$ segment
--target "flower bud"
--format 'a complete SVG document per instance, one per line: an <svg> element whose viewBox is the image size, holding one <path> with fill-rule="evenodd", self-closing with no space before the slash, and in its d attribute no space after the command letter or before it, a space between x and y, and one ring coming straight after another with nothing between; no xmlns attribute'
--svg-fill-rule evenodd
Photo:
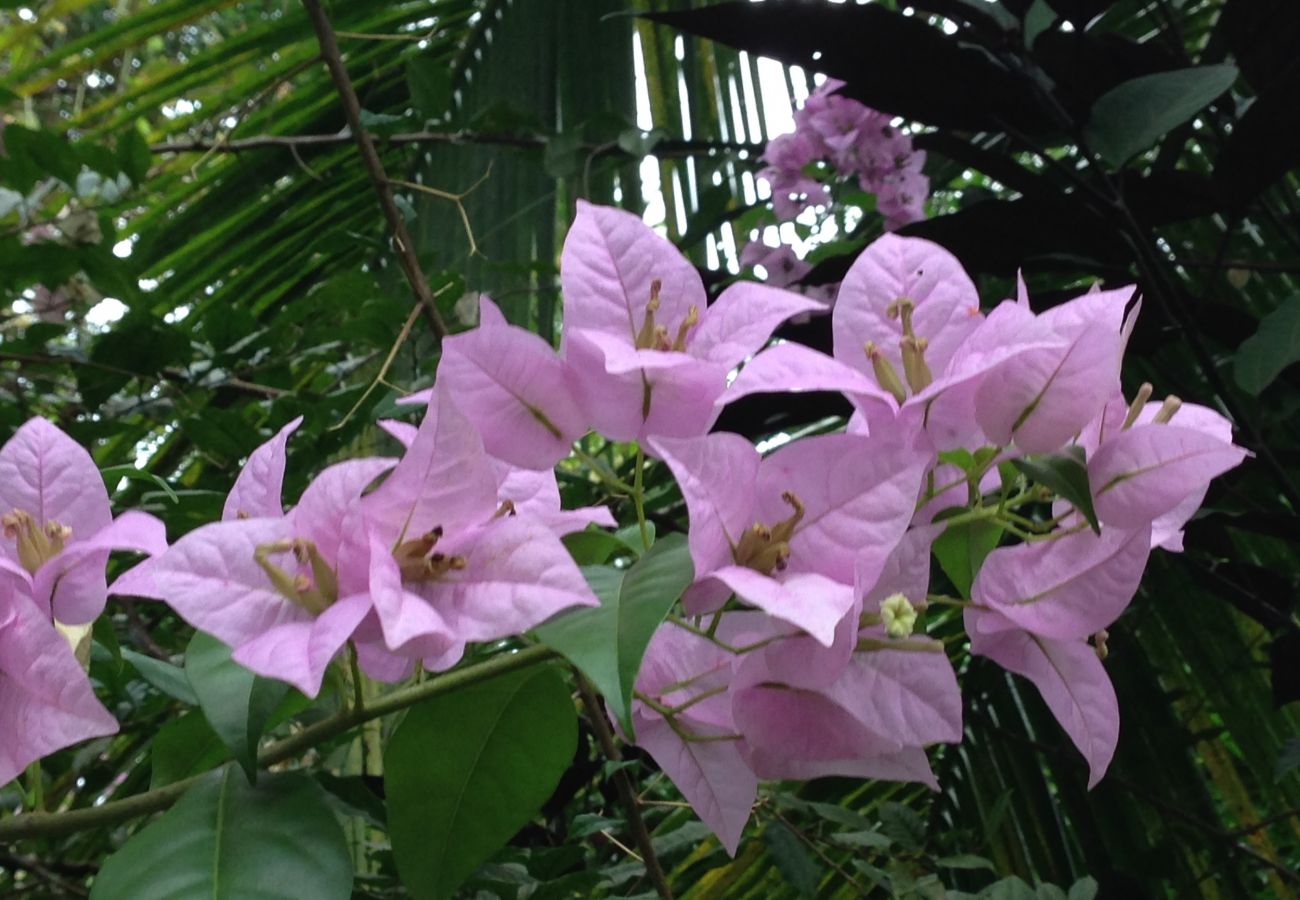
<svg viewBox="0 0 1300 900"><path fill-rule="evenodd" d="M894 593L880 602L880 615L888 636L894 639L900 639L908 637L912 634L917 618L917 610L902 593Z"/></svg>

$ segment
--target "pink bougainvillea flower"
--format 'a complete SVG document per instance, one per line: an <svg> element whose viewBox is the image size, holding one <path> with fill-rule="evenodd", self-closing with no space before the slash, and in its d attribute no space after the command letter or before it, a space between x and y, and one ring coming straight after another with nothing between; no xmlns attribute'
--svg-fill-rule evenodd
<svg viewBox="0 0 1300 900"><path fill-rule="evenodd" d="M561 499L554 469L540 470L518 468L500 460L493 460L492 464L498 481L498 502L512 504L517 513L523 513L541 521L559 537L592 526L615 527L617 523L608 507L600 506L565 510L561 508ZM417 427L400 421L382 420L377 424L406 447L410 447L418 432Z"/></svg>
<svg viewBox="0 0 1300 900"><path fill-rule="evenodd" d="M772 287L787 287L797 282L812 269L812 265L800 259L789 245L783 244L772 247L758 241L750 241L741 252L740 263L743 268L750 268L761 265L765 273L764 283Z"/></svg>
<svg viewBox="0 0 1300 900"><path fill-rule="evenodd" d="M647 649L636 683L637 696L647 697L661 709L684 708L669 719L641 699L634 700L632 710L637 745L650 754L685 797L702 821L715 833L728 853L734 856L757 793L757 779L744 758L732 719L730 699L724 691L730 679L731 658L715 644L669 622L658 628Z"/></svg>
<svg viewBox="0 0 1300 900"><path fill-rule="evenodd" d="M1212 409L1174 401L1168 404L1146 403L1132 427L1118 429L1106 437L1088 459L1088 471L1098 518L1104 523L1132 529L1170 516L1152 531L1155 544L1169 540L1202 502L1211 479L1242 463L1248 452L1232 443L1231 423Z"/></svg>
<svg viewBox="0 0 1300 900"><path fill-rule="evenodd" d="M232 646L234 659L258 674L287 681L309 696L318 694L325 669L371 611L369 592L370 556L359 501L364 489L394 464L395 460L372 458L346 461L327 468L307 487L297 505L285 515L222 521L203 526L184 536L163 553L130 570L113 584L113 592L163 599L189 623Z"/></svg>
<svg viewBox="0 0 1300 900"><path fill-rule="evenodd" d="M382 485L362 501L372 546L371 593L387 645L394 651L421 657L429 667L443 668L455 663L467 642L492 640L523 632L569 606L599 604L580 572L548 522L500 495L511 490L507 479L500 478L476 431L451 399L445 384L434 387L426 414L407 452Z"/></svg>
<svg viewBox="0 0 1300 900"><path fill-rule="evenodd" d="M288 423L274 436L254 450L241 470L225 502L222 515L223 520L258 517L279 517L283 515L282 495L288 439L302 423L303 419L300 415Z"/></svg>
<svg viewBox="0 0 1300 900"><path fill-rule="evenodd" d="M837 626L834 644L828 649L799 634L781 636L743 658L733 684L733 713L752 766L761 777L800 778L832 773L936 784L922 747L938 742L957 742L961 736L961 699L954 672L939 642L910 634L911 623L891 633L881 614L902 608L924 607L928 585L931 541L942 529L942 525L917 527L906 534L882 566L861 566L856 592L862 598ZM728 613L718 633L735 644L727 618L743 614ZM788 738L795 731L801 736L796 742ZM758 633L742 641L751 645Z"/></svg>
<svg viewBox="0 0 1300 900"><path fill-rule="evenodd" d="M999 548L988 555L972 585L972 600L992 609L1022 629L1044 637L1068 640L1085 638L1110 626L1128 605L1135 593L1150 551L1150 530L1148 526L1139 529L1103 528L1100 536L1085 530L1044 541Z"/></svg>
<svg viewBox="0 0 1300 900"><path fill-rule="evenodd" d="M446 339L437 375L481 435L488 453L510 463L532 469L548 469L569 453L573 441L586 432L589 426L576 399L572 383L574 376L547 342L530 331L509 324L494 303L484 294L480 299L479 327Z"/></svg>
<svg viewBox="0 0 1300 900"><path fill-rule="evenodd" d="M700 275L678 250L629 212L579 202L577 217L565 241L561 264L566 319L561 353L574 373L580 401L592 426L614 440L644 439L649 436L688 437L705 433L717 413L713 404L724 392L729 372L764 346L777 326L793 315L819 309L817 301L750 281L733 284L708 308Z"/></svg>
<svg viewBox="0 0 1300 900"><path fill-rule="evenodd" d="M498 495L499 502L512 504L516 512L536 519L559 537L595 525L614 528L617 524L608 506L585 507L569 510L562 509L557 477L553 469L541 471L515 468L499 461L496 465L499 480Z"/></svg>
<svg viewBox="0 0 1300 900"><path fill-rule="evenodd" d="M0 786L9 783L33 762L60 749L91 738L112 734L118 730L118 723L96 698L89 680L65 638L56 629L48 615L28 593L21 580L0 575Z"/></svg>
<svg viewBox="0 0 1300 900"><path fill-rule="evenodd" d="M983 377L975 401L976 417L990 442L1003 446L1012 443L1027 453L1047 453L1059 449L1084 428L1119 390L1119 367L1125 341L1124 310L1135 291L1132 287L1089 293L1025 321L1022 337L1029 343L1042 341L1045 345L1027 349L1006 360Z"/></svg>
<svg viewBox="0 0 1300 900"><path fill-rule="evenodd" d="M773 208L778 220L785 221L796 218L808 207L822 205L830 201L828 188L815 178L804 174L804 167L820 155L820 149L807 133L795 132L773 138L768 144L762 158L768 165L758 173L758 177L768 182L772 193Z"/></svg>
<svg viewBox="0 0 1300 900"><path fill-rule="evenodd" d="M1117 698L1096 649L1084 640L1055 640L1023 630L995 611L972 607L965 610L965 627L971 639L971 652L975 655L988 657L1007 670L1028 678L1039 691L1051 712L1087 760L1090 771L1088 787L1092 788L1102 779L1113 757L1117 744L1120 724Z"/></svg>
<svg viewBox="0 0 1300 900"><path fill-rule="evenodd" d="M35 417L20 427L0 451L0 521L3 525L0 553L9 564L6 568L24 570L30 578L28 589L35 601L62 623L76 626L93 621L104 608L106 597L105 568L110 550L121 549L153 554L166 549L165 528L154 516L138 511L127 512L114 521L104 480L87 451L45 419Z"/></svg>
<svg viewBox="0 0 1300 900"><path fill-rule="evenodd" d="M697 580L711 579L721 582L746 602L804 630L829 647L836 627L854 601L853 580L864 570L878 572L903 535L912 516L930 453L913 445L854 435L825 435L793 442L763 460L748 440L722 432L689 440L656 439L651 446L671 468L685 497L690 519L689 543Z"/></svg>
<svg viewBox="0 0 1300 900"><path fill-rule="evenodd" d="M833 316L835 358L869 375L876 374L872 351L887 361L900 378L910 381L911 392L918 392L928 385L918 380L922 364L932 373L942 373L957 349L981 323L978 293L957 259L937 244L918 238L907 238L886 234L876 240L856 259L843 280ZM919 373L909 380L908 372Z"/></svg>
<svg viewBox="0 0 1300 900"><path fill-rule="evenodd" d="M877 209L885 218L884 228L888 231L892 231L925 218L925 201L930 191L930 180L918 171L900 171L886 177L879 185Z"/></svg>

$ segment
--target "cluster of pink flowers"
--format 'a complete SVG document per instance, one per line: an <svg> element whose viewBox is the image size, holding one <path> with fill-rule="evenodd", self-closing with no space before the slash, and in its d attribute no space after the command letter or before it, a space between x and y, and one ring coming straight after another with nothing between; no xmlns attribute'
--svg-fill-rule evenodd
<svg viewBox="0 0 1300 900"><path fill-rule="evenodd" d="M1023 292L983 314L974 286L951 254L926 241L885 235L863 252L843 282L834 310L834 356L770 338L782 321L818 308L816 301L761 284L737 282L709 305L698 273L673 247L628 212L582 204L561 255L566 318L560 351L506 320L487 298L477 328L447 340L421 426L386 422L405 454L340 462L321 472L286 514L280 496L291 423L251 456L228 497L222 521L201 527L165 548L157 521L135 512L109 523L103 484L85 452L37 419L0 451L7 587L0 604L0 783L43 753L113 728L53 624L89 622L104 607L103 567L109 548L127 546L153 555L117 580L113 592L163 599L190 623L232 645L237 662L315 696L328 665L350 644L364 672L384 682L455 665L469 644L520 634L567 610L599 603L558 537L571 531L615 524L607 508L562 511L553 468L589 430L638 445L671 469L685 499L694 581L650 643L636 685L630 739L648 751L733 853L762 779L844 775L934 783L925 748L962 739L962 697L944 645L926 635L922 615L934 601L962 604L972 651L1032 680L1099 779L1115 750L1117 702L1102 664L1104 633L1131 601L1152 547L1180 548L1181 528L1203 500L1209 480L1243 460L1226 419L1207 408L1120 394L1120 362L1135 315L1131 289L1093 292L1036 315ZM722 406L752 392L842 391L857 408L845 432L795 439L765 457L742 436L709 432ZM931 543L946 530L974 521L993 523L1022 539L989 554L964 600L930 595ZM1066 451L1084 460L1093 496L1086 514L1058 498L1047 519L1043 489L999 474L1002 461Z"/></svg>
<svg viewBox="0 0 1300 900"><path fill-rule="evenodd" d="M914 150L910 135L893 125L891 117L837 93L844 83L828 78L809 97L804 106L795 113L795 131L770 140L763 157L768 166L759 173L771 186L773 209L781 221L793 220L806 208L827 203L830 195L824 182L807 173L809 164L823 159L837 177L855 177L863 190L877 196L877 209L885 219L885 228L891 231L924 218L924 202L929 192L929 181L921 172L926 154Z"/></svg>

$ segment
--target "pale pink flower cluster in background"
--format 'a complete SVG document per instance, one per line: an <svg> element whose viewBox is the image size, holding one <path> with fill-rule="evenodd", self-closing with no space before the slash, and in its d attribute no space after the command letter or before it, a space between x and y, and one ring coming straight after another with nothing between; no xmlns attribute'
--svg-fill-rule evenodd
<svg viewBox="0 0 1300 900"><path fill-rule="evenodd" d="M963 737L961 693L945 646L925 633L933 543L946 529L975 519L1003 524L1002 507L1044 502L1036 488L1008 497L995 464L1030 454L1083 453L1098 527L1059 498L1040 531L992 551L975 577L964 613L971 650L1032 681L1099 780L1115 751L1120 713L1102 662L1105 632L1131 602L1152 548L1181 549L1181 528L1203 501L1210 480L1243 460L1226 419L1206 408L1120 393L1120 364L1136 312L1132 288L1092 292L1037 314L1023 291L986 312L958 260L932 242L886 234L863 252L842 282L834 308L834 355L770 339L781 322L816 308L817 301L769 286L739 281L709 304L698 272L672 245L627 212L581 203L561 256L565 322L560 350L513 324L485 297L478 327L447 339L421 424L384 423L405 448L402 456L346 460L321 471L286 513L281 491L293 421L250 456L228 497L222 518L165 545L159 522L138 512L110 520L107 494L88 455L42 419L27 423L0 452L0 501L6 513L0 600L0 784L46 752L114 729L55 624L90 622L103 609L106 553L119 546L152 554L117 580L112 592L165 600L188 622L229 644L242 665L316 696L327 668L350 645L363 672L383 682L456 665L468 645L522 634L565 610L599 603L559 536L616 522L605 507L562 511L554 467L589 430L638 445L672 471L685 501L694 582L651 641L638 677L628 738L648 751L731 853L735 851L762 779L803 779L832 774L934 783L926 748ZM764 456L744 437L710 431L722 407L749 393L842 391L857 409L845 432L800 438ZM827 94L813 111L836 128L853 118ZM845 141L836 160L865 164ZM963 471L960 450L984 467Z"/></svg>
<svg viewBox="0 0 1300 900"><path fill-rule="evenodd" d="M838 177L855 177L863 190L877 196L877 209L885 220L885 228L891 231L924 218L924 203L929 193L929 179L921 173L926 154L914 150L911 136L892 124L892 117L839 94L844 83L830 78L818 86L795 116L795 131L770 140L763 156L767 166L758 174L771 185L773 207L779 221L793 220L806 208L827 203L830 197L825 183L805 172L810 163L824 160Z"/></svg>

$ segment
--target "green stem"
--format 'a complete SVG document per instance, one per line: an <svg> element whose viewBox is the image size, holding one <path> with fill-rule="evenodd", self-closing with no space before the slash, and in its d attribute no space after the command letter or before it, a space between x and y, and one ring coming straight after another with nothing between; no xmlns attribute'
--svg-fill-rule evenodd
<svg viewBox="0 0 1300 900"><path fill-rule="evenodd" d="M364 711L365 705L362 676L359 666L357 651L353 642L349 640L348 645L349 666L353 692L353 710L359 714Z"/></svg>
<svg viewBox="0 0 1300 900"><path fill-rule="evenodd" d="M444 674L374 699L363 711L345 710L264 748L258 756L259 766L266 768L294 757L363 723L409 707L432 697L439 696L552 659L558 654L545 645L534 645L518 651L495 656L483 662ZM20 839L61 836L123 822L167 809L204 776L199 775L130 797L106 802L100 805L57 813L27 813L0 821L0 845Z"/></svg>
<svg viewBox="0 0 1300 900"><path fill-rule="evenodd" d="M644 503L643 473L644 467L644 452L638 444L636 456L633 491L633 497L643 549L648 551L651 543L645 514Z"/></svg>
<svg viewBox="0 0 1300 900"><path fill-rule="evenodd" d="M620 493L631 495L635 494L635 488L616 476L605 464L588 453L575 444L571 452L589 467L599 480Z"/></svg>
<svg viewBox="0 0 1300 900"><path fill-rule="evenodd" d="M44 811L44 805L43 776L40 761L36 760L29 764L26 770L26 778L28 786L27 805L28 809L39 814Z"/></svg>
<svg viewBox="0 0 1300 900"><path fill-rule="evenodd" d="M964 600L944 595L927 594L926 600L928 604L958 607L965 607L977 605L970 601Z"/></svg>

